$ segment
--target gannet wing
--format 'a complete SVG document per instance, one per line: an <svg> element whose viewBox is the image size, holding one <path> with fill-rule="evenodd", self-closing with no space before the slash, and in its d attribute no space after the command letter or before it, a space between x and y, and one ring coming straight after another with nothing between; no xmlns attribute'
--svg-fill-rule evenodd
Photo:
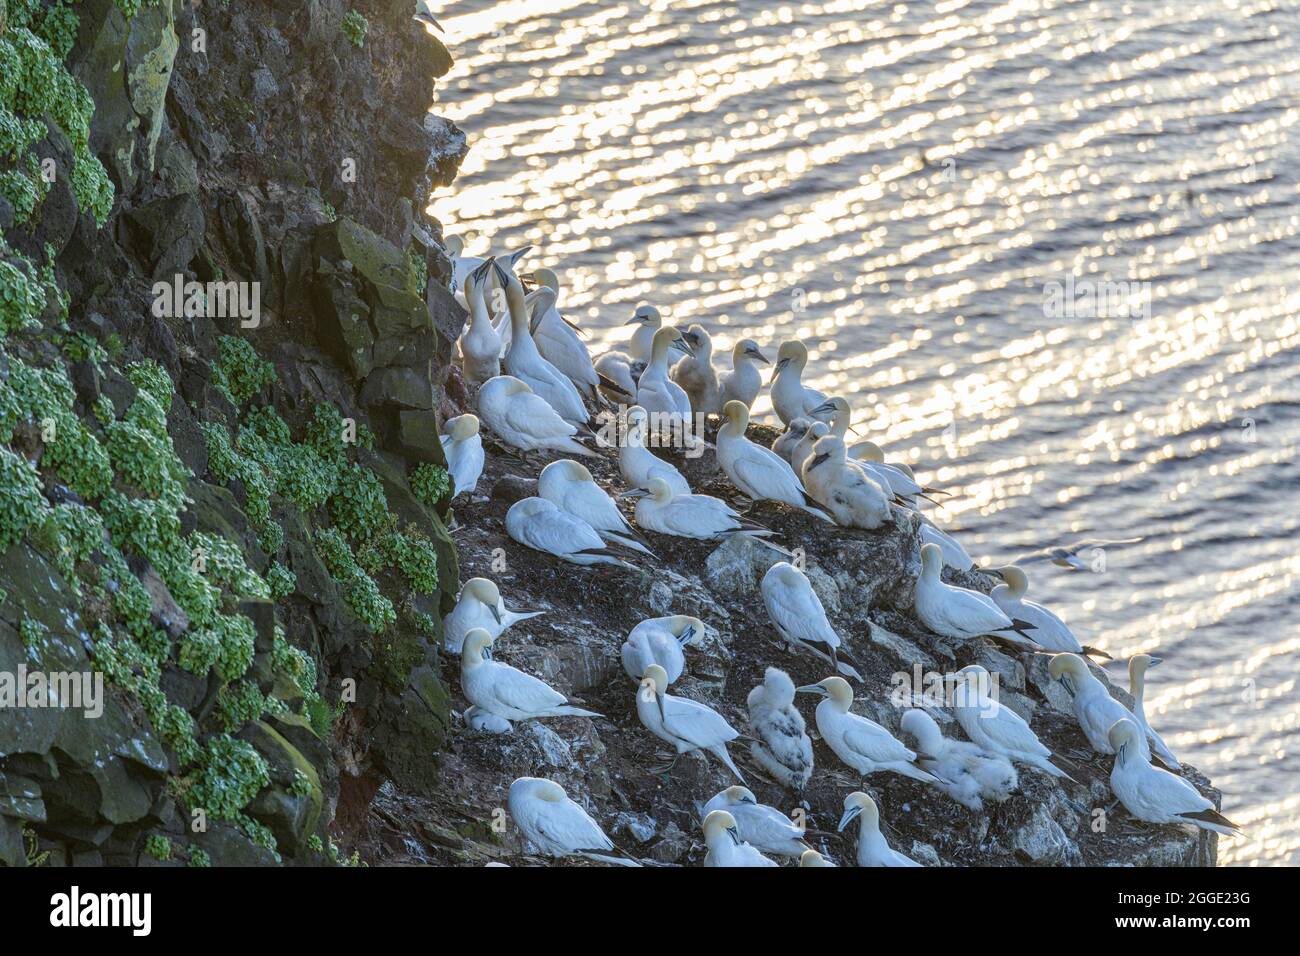
<svg viewBox="0 0 1300 956"><path fill-rule="evenodd" d="M791 636L807 641L826 643L832 646L838 646L839 640L830 625L823 608L810 585L797 591L781 587L775 587L770 590L772 616L778 620L783 630Z"/></svg>
<svg viewBox="0 0 1300 956"><path fill-rule="evenodd" d="M895 738L886 729L862 719L856 722L844 733L843 740L850 749L876 763L909 762L915 760L916 754Z"/></svg>
<svg viewBox="0 0 1300 956"><path fill-rule="evenodd" d="M664 725L672 735L702 747L711 746L734 739L739 735L719 713L704 705L684 698L664 696Z"/></svg>
<svg viewBox="0 0 1300 956"><path fill-rule="evenodd" d="M500 665L493 677L490 686L493 698L500 704L527 713L540 713L568 703L567 698L539 679L507 665Z"/></svg>
<svg viewBox="0 0 1300 956"><path fill-rule="evenodd" d="M540 396L534 393L519 392L504 407L503 418L509 427L520 433L541 438L555 438L570 437L576 433L576 428L564 420L554 408Z"/></svg>
<svg viewBox="0 0 1300 956"><path fill-rule="evenodd" d="M731 463L736 476L744 486L740 489L748 494L751 489L754 493L751 497L776 499L780 500L786 497L793 497L801 499L801 491L794 480L793 471L777 456L772 459L762 455L744 454ZM784 471L776 465L784 465Z"/></svg>
<svg viewBox="0 0 1300 956"><path fill-rule="evenodd" d="M977 717L985 733L996 744L1009 751L1036 754L1049 758L1052 752L1041 743L1029 725L1015 712L995 701L982 700L979 707L988 709Z"/></svg>

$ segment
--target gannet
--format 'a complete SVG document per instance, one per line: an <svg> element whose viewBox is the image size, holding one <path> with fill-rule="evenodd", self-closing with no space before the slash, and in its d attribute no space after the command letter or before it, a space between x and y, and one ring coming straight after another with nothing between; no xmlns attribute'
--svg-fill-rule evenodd
<svg viewBox="0 0 1300 956"><path fill-rule="evenodd" d="M433 26L440 32L446 32L434 17L430 6L428 0L417 0L417 10L412 18L418 22L427 23Z"/></svg>
<svg viewBox="0 0 1300 956"><path fill-rule="evenodd" d="M483 469L485 457L479 432L479 419L471 412L447 420L444 424L445 433L439 436L441 445L447 462L447 470L452 479L452 498L457 497L463 493L472 495Z"/></svg>
<svg viewBox="0 0 1300 956"><path fill-rule="evenodd" d="M698 618L685 615L674 615L643 620L631 630L621 648L621 658L624 670L630 678L639 684L646 669L652 664L657 664L666 672L668 684L672 684L682 675L685 665L684 647L698 643L703 639L705 631L703 622Z"/></svg>
<svg viewBox="0 0 1300 956"><path fill-rule="evenodd" d="M478 393L478 410L482 421L507 444L525 451L547 449L591 456L596 454L573 439L578 429L565 420L543 399L534 393L526 383L509 375L500 375L486 382Z"/></svg>
<svg viewBox="0 0 1300 956"><path fill-rule="evenodd" d="M509 787L507 804L512 819L529 841L544 854L555 857L579 856L624 866L639 866L635 861L608 855L621 852L586 811L568 797L563 787L549 780L530 777L519 777Z"/></svg>
<svg viewBox="0 0 1300 956"><path fill-rule="evenodd" d="M928 518L922 516L920 528L920 536L922 544L935 544L941 551L943 563L962 570L971 570L977 567L976 563L963 546L949 534L930 523Z"/></svg>
<svg viewBox="0 0 1300 956"><path fill-rule="evenodd" d="M774 867L778 864L741 839L735 819L728 811L719 809L709 813L703 820L703 830L707 851L703 865L707 867Z"/></svg>
<svg viewBox="0 0 1300 956"><path fill-rule="evenodd" d="M968 665L952 676L955 681L952 711L962 729L973 743L984 750L1001 755L1012 761L1034 767L1053 776L1070 779L1069 775L1050 762L1051 751L1041 743L1027 722L1017 714L989 696L991 683L988 671L979 665Z"/></svg>
<svg viewBox="0 0 1300 956"><path fill-rule="evenodd" d="M603 377L602 390L611 400L621 402L635 401L638 381L650 359L654 333L661 327L662 321L659 311L651 305L641 303L627 324L634 324L638 326L631 339L626 350L612 350L601 356L595 363L596 371Z"/></svg>
<svg viewBox="0 0 1300 956"><path fill-rule="evenodd" d="M902 714L901 729L915 738L919 765L940 779L939 787L959 803L976 812L982 812L984 799L1002 803L1019 787L1018 774L1011 762L1004 756L984 750L970 742L945 737L936 722L922 709L911 709Z"/></svg>
<svg viewBox="0 0 1300 956"><path fill-rule="evenodd" d="M1117 722L1109 731L1109 742L1116 755L1110 779L1112 789L1121 804L1137 819L1153 823L1189 824L1229 836L1237 835L1242 829L1223 815L1185 779L1152 764L1142 757L1137 748L1143 733L1134 722L1126 718Z"/></svg>
<svg viewBox="0 0 1300 956"><path fill-rule="evenodd" d="M658 533L701 540L712 540L737 534L763 537L772 534L770 530L743 518L721 499L701 494L675 494L667 482L660 478L651 478L645 485L622 493L620 497L638 498L635 515L637 523L641 528Z"/></svg>
<svg viewBox="0 0 1300 956"><path fill-rule="evenodd" d="M784 560L772 565L764 575L760 588L769 617L781 637L792 647L806 649L832 664L835 669L861 680L861 675L852 667L839 661L839 652L842 642L829 621L823 606L805 573Z"/></svg>
<svg viewBox="0 0 1300 956"><path fill-rule="evenodd" d="M917 755L894 737L888 730L871 720L851 712L853 696L851 687L843 678L832 676L817 683L797 688L797 692L816 694L824 698L817 706L815 713L818 730L822 738L841 761L864 776L881 771L890 771L930 784L939 783L934 776L916 766Z"/></svg>
<svg viewBox="0 0 1300 956"><path fill-rule="evenodd" d="M750 441L745 434L749 420L749 410L740 401L731 401L724 407L722 424L717 433L716 446L718 462L737 489L753 500L775 500L803 510L828 522L833 520L806 495L799 479L788 464L774 452Z"/></svg>
<svg viewBox="0 0 1300 956"><path fill-rule="evenodd" d="M537 678L484 656L484 651L491 648L494 639L485 629L475 628L465 635L461 655L461 688L467 699L480 710L511 721L567 716L601 717L602 715L570 704L567 698Z"/></svg>
<svg viewBox="0 0 1300 956"><path fill-rule="evenodd" d="M754 362L771 363L762 353L757 343L752 339L741 339L732 348L732 370L720 373L718 377L719 389L718 408L709 410L709 414L721 414L721 409L728 401L737 400L742 402L747 408L751 408L762 386L761 376Z"/></svg>
<svg viewBox="0 0 1300 956"><path fill-rule="evenodd" d="M523 288L517 276L494 263L499 279L505 287L507 304L510 315L511 340L502 365L506 373L523 381L564 419L575 425L586 423L589 415L578 390L568 377L543 357L534 341L529 328L530 321L525 305Z"/></svg>
<svg viewBox="0 0 1300 956"><path fill-rule="evenodd" d="M1146 670L1160 663L1160 659L1144 654L1138 654L1130 658L1128 667L1130 682L1130 692L1134 699L1133 716L1140 729L1144 732L1152 750L1167 766L1176 771L1181 770L1181 765L1160 736L1148 723L1144 711L1144 679Z"/></svg>
<svg viewBox="0 0 1300 956"><path fill-rule="evenodd" d="M827 396L802 384L801 377L808 360L807 348L799 340L790 340L780 346L770 389L770 394L774 410L784 426L799 417L813 417L812 410L826 401Z"/></svg>
<svg viewBox="0 0 1300 956"><path fill-rule="evenodd" d="M480 709L475 706L471 706L464 711L463 716L468 726L473 730L480 732L496 734L508 734L513 732L513 724L504 718Z"/></svg>
<svg viewBox="0 0 1300 956"><path fill-rule="evenodd" d="M1042 561L1050 561L1055 565L1073 570L1090 570L1092 566L1089 561L1079 557L1079 553L1086 550L1095 551L1111 547L1140 543L1143 539L1139 537L1126 539L1088 539L1066 546L1058 546L1046 548L1017 557L1013 563L1019 565Z"/></svg>
<svg viewBox="0 0 1300 956"><path fill-rule="evenodd" d="M770 449L788 463L792 464L793 453L809 430L816 422L812 419L802 417L792 420L788 425L785 431L774 440Z"/></svg>
<svg viewBox="0 0 1300 956"><path fill-rule="evenodd" d="M712 363L712 341L708 331L698 324L692 324L683 336L694 352L677 361L670 371L670 379L681 387L688 397L692 410L705 415L717 415L721 413L720 395L718 377Z"/></svg>
<svg viewBox="0 0 1300 956"><path fill-rule="evenodd" d="M639 378L636 403L652 414L680 416L687 421L691 414L691 402L685 391L669 378L668 356L670 349L677 349L693 356L692 348L673 326L663 326L655 332L651 352L651 359Z"/></svg>
<svg viewBox="0 0 1300 956"><path fill-rule="evenodd" d="M849 451L849 456L854 460L888 491L907 502L910 506L915 507L915 498L935 494L950 494L937 489L924 487L916 481L910 467L904 463L894 464L885 462L883 452L875 442L863 441L855 444Z"/></svg>
<svg viewBox="0 0 1300 956"><path fill-rule="evenodd" d="M1035 602L1024 600L1028 585L1027 575L1018 567L1010 565L987 572L1000 578L1003 583L996 585L989 596L1008 617L1024 621L1033 626L1032 640L1046 650L1099 656L1109 659L1110 655L1095 648L1083 646L1069 628L1055 613ZM1098 732L1103 738L1109 727L1109 723Z"/></svg>
<svg viewBox="0 0 1300 956"><path fill-rule="evenodd" d="M813 455L803 466L802 479L808 494L828 511L838 525L871 530L893 521L889 497L880 485L867 476L847 458L843 440L831 433L816 441Z"/></svg>
<svg viewBox="0 0 1300 956"><path fill-rule="evenodd" d="M789 460L792 468L796 475L802 476L804 466L813 456L813 448L818 440L830 433L830 426L824 422L816 420L809 420L809 426L803 432L790 451Z"/></svg>
<svg viewBox="0 0 1300 956"><path fill-rule="evenodd" d="M652 478L659 478L665 481L675 494L690 494L691 490L688 483L675 466L654 455L646 446L648 431L648 415L642 407L634 405L627 410L626 417L627 424L619 450L619 466L624 480L633 487L646 487Z"/></svg>
<svg viewBox="0 0 1300 956"><path fill-rule="evenodd" d="M650 361L654 336L662 324L662 318L658 309L652 305L642 303L637 306L632 317L626 324L637 326L629 342L628 355L633 363L646 364Z"/></svg>
<svg viewBox="0 0 1300 956"><path fill-rule="evenodd" d="M922 865L891 848L880 830L878 807L868 794L858 791L848 795L844 801L844 812L837 827L842 832L856 818L861 819L857 849L857 866L862 867L918 867Z"/></svg>
<svg viewBox="0 0 1300 956"><path fill-rule="evenodd" d="M462 369L468 382L473 385L479 385L500 374L500 358L502 343L500 336L493 326L484 301L484 291L488 283L488 275L493 263L489 260L465 275L463 282L464 295L469 311L469 317L466 327L457 341Z"/></svg>
<svg viewBox="0 0 1300 956"><path fill-rule="evenodd" d="M837 865L827 860L817 851L813 849L807 849L800 855L798 866L802 868L821 867L830 867L834 868Z"/></svg>
<svg viewBox="0 0 1300 956"><path fill-rule="evenodd" d="M983 635L999 637L1021 646L1038 649L1032 638L1032 626L1022 620L1008 618L988 596L978 592L945 584L941 579L943 560L940 548L933 544L923 544L920 550L922 570L915 587L914 610L919 620L934 633L954 640L965 641Z"/></svg>
<svg viewBox="0 0 1300 956"><path fill-rule="evenodd" d="M667 694L668 678L665 669L657 664L650 664L643 673L636 699L637 713L643 725L657 736L675 747L676 753L671 763L658 772L669 772L681 755L694 750L706 750L723 762L742 783L744 778L726 750L726 743L737 738L738 734L720 714L703 704Z"/></svg>
<svg viewBox="0 0 1300 956"><path fill-rule="evenodd" d="M514 612L507 609L496 583L487 578L477 577L466 581L462 587L455 608L444 618L444 647L450 652L459 653L465 636L469 631L478 628L487 631L494 639L515 623L541 615L546 612Z"/></svg>
<svg viewBox="0 0 1300 956"><path fill-rule="evenodd" d="M608 494L596 484L589 470L578 462L562 459L549 464L542 469L538 479L538 495L592 527L607 542L647 554L652 554L638 531L631 526Z"/></svg>
<svg viewBox="0 0 1300 956"><path fill-rule="evenodd" d="M511 538L535 550L554 555L573 564L585 565L608 564L631 569L635 567L618 556L589 524L540 497L529 497L516 502L507 512L506 527Z"/></svg>
<svg viewBox="0 0 1300 956"><path fill-rule="evenodd" d="M637 386L637 376L633 376L631 363L626 354L620 351L612 351L603 354L594 362L594 367L601 381L600 388L601 393L612 402L623 404L635 401Z"/></svg>
<svg viewBox="0 0 1300 956"><path fill-rule="evenodd" d="M589 351L578 334L577 327L562 316L558 309L559 280L553 270L542 268L532 272L532 278L553 295L539 297L534 308L531 329L537 348L546 359L569 379L585 397L594 399L600 382Z"/></svg>
<svg viewBox="0 0 1300 956"><path fill-rule="evenodd" d="M794 705L795 686L788 674L774 667L767 667L764 682L752 688L747 700L752 737L751 753L757 762L783 786L799 791L805 788L812 774L814 763L812 743L806 731L805 721Z"/></svg>
<svg viewBox="0 0 1300 956"><path fill-rule="evenodd" d="M720 791L703 806L702 815L706 817L715 810L725 810L734 817L741 840L764 852L780 856L798 857L809 847L804 838L804 830L778 809L758 802L754 794L747 787L736 785Z"/></svg>
<svg viewBox="0 0 1300 956"><path fill-rule="evenodd" d="M1114 752L1109 742L1109 730L1120 719L1136 720L1131 711L1112 696L1104 685L1092 674L1083 658L1073 653L1057 653L1049 662L1049 675L1061 683L1071 697L1073 711L1090 745L1099 753L1110 754ZM1137 742L1137 750L1146 761L1151 761L1151 753L1145 734Z"/></svg>
<svg viewBox="0 0 1300 956"><path fill-rule="evenodd" d="M469 309L469 304L464 295L463 288L466 275L484 265L489 260L482 257L467 257L463 255L464 242L460 236L447 236L444 240L444 246L451 266L452 274L450 285L451 291L461 305ZM532 246L526 246L516 251L499 256L489 257L493 259L501 258L511 267L530 250ZM495 271L489 268L486 275L488 282L484 289L485 298L487 292L497 281Z"/></svg>

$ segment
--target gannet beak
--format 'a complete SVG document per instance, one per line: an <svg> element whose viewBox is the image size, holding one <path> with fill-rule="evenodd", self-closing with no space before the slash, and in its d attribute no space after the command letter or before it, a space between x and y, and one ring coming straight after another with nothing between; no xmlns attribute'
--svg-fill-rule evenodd
<svg viewBox="0 0 1300 956"><path fill-rule="evenodd" d="M835 411L835 406L829 401L817 406L811 413L814 417L820 413L830 413Z"/></svg>
<svg viewBox="0 0 1300 956"><path fill-rule="evenodd" d="M666 723L664 695L656 690L656 699L659 712L660 713L661 723Z"/></svg>
<svg viewBox="0 0 1300 956"><path fill-rule="evenodd" d="M796 693L807 693L825 696L826 694L825 688L817 684L805 685L796 688Z"/></svg>
<svg viewBox="0 0 1300 956"><path fill-rule="evenodd" d="M766 364L771 364L769 359L759 350L755 348L751 348L746 350L745 354L749 355L756 360Z"/></svg>
<svg viewBox="0 0 1300 956"><path fill-rule="evenodd" d="M638 324L645 320L639 315L635 314L625 322L625 325Z"/></svg>
<svg viewBox="0 0 1300 956"><path fill-rule="evenodd" d="M1070 695L1071 697L1075 697L1075 690L1071 681L1067 676L1063 675L1058 679Z"/></svg>
<svg viewBox="0 0 1300 956"><path fill-rule="evenodd" d="M830 455L828 454L822 454L814 457L813 461L809 466L809 470L813 470L829 459Z"/></svg>
<svg viewBox="0 0 1300 956"><path fill-rule="evenodd" d="M495 621L499 626L501 623L501 616L499 611L496 606L490 606L490 611Z"/></svg>
<svg viewBox="0 0 1300 956"><path fill-rule="evenodd" d="M695 633L693 625L687 627L678 637L679 642L683 648L691 641Z"/></svg>
<svg viewBox="0 0 1300 956"><path fill-rule="evenodd" d="M673 341L672 345L689 356L694 357L696 353L694 349L684 337L679 336Z"/></svg>
<svg viewBox="0 0 1300 956"><path fill-rule="evenodd" d="M510 255L510 264L512 268L524 255L531 251L532 246L528 245Z"/></svg>
<svg viewBox="0 0 1300 956"><path fill-rule="evenodd" d="M649 489L639 487L628 490L617 495L618 498L642 498L650 495Z"/></svg>
<svg viewBox="0 0 1300 956"><path fill-rule="evenodd" d="M497 278L499 282L503 287L508 285L509 279L507 272L503 269L501 265L495 261L495 257L491 262Z"/></svg>
<svg viewBox="0 0 1300 956"><path fill-rule="evenodd" d="M471 274L472 281L476 286L482 282L486 277L488 270L492 268L494 264L494 257L491 257L475 268Z"/></svg>
<svg viewBox="0 0 1300 956"><path fill-rule="evenodd" d="M1163 658L1149 656L1149 667L1153 667L1157 666L1163 662Z"/></svg>
<svg viewBox="0 0 1300 956"><path fill-rule="evenodd" d="M858 805L845 811L840 820L837 828L837 832L842 832L861 812L862 808Z"/></svg>
<svg viewBox="0 0 1300 956"><path fill-rule="evenodd" d="M737 827L730 827L726 830L731 837L735 845L739 845L741 841L739 837Z"/></svg>
<svg viewBox="0 0 1300 956"><path fill-rule="evenodd" d="M781 359L776 365L773 370L773 374L769 380L769 386L779 374L789 363L791 359L787 358L785 359Z"/></svg>

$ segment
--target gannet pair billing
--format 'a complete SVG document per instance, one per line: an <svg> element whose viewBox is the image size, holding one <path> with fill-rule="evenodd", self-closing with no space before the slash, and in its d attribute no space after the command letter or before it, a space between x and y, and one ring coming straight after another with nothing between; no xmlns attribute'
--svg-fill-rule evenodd
<svg viewBox="0 0 1300 956"><path fill-rule="evenodd" d="M703 494L676 493L664 478L653 477L642 486L630 489L619 496L638 499L635 512L637 524L647 530L662 534L701 540L714 540L738 534L760 537L769 536L774 532L761 525L743 518L723 500Z"/></svg>
<svg viewBox="0 0 1300 956"><path fill-rule="evenodd" d="M837 670L860 681L862 677L855 668L839 659L842 641L830 623L823 606L806 574L789 563L782 561L772 565L764 575L760 588L769 617L778 633L788 645L795 649L805 649L827 661Z"/></svg>
<svg viewBox="0 0 1300 956"><path fill-rule="evenodd" d="M578 429L559 415L544 399L534 393L527 383L508 375L501 375L487 381L479 391L477 400L480 419L505 443L524 452L549 450L592 456L596 454L575 440Z"/></svg>
<svg viewBox="0 0 1300 956"><path fill-rule="evenodd" d="M507 609L496 583L487 578L477 577L466 581L462 587L455 608L444 618L444 646L446 650L459 654L465 637L472 629L484 629L494 640L515 623L541 615L544 611L514 612Z"/></svg>
<svg viewBox="0 0 1300 956"><path fill-rule="evenodd" d="M801 509L828 522L833 521L806 493L800 481L787 462L774 452L750 441L745 434L749 421L749 410L741 401L730 401L723 409L723 422L717 433L716 446L718 463L738 490L754 501L773 500Z"/></svg>
<svg viewBox="0 0 1300 956"><path fill-rule="evenodd" d="M812 410L826 401L827 396L819 391L805 387L800 379L808 360L808 351L801 341L792 340L782 343L778 351L777 362L771 382L770 393L773 407L782 424L787 426L797 417L812 417Z"/></svg>
<svg viewBox="0 0 1300 956"><path fill-rule="evenodd" d="M750 729L752 734L751 755L779 784L796 791L804 790L811 777L814 765L812 742L806 731L804 718L794 705L796 688L788 673L768 666L763 682L752 689L747 698Z"/></svg>
<svg viewBox="0 0 1300 956"><path fill-rule="evenodd" d="M719 759L743 783L744 778L727 751L726 744L740 735L719 713L704 704L667 694L668 674L661 665L651 664L644 671L636 693L636 711L643 725L654 734L675 748L673 760L666 767L658 768L656 772L668 773L682 755L697 750L707 751Z"/></svg>
<svg viewBox="0 0 1300 956"><path fill-rule="evenodd" d="M851 712L853 693L848 683L841 677L829 677L817 683L796 688L798 692L816 694L824 698L817 706L815 713L818 730L824 741L842 762L864 776L877 772L889 771L930 784L940 783L936 777L916 765L917 754L895 738L888 730L871 720Z"/></svg>
<svg viewBox="0 0 1300 956"><path fill-rule="evenodd" d="M1067 773L1050 762L1052 753L1039 739L1027 722L1017 714L990 696L991 680L988 671L980 665L967 665L950 678L955 681L952 712L968 738L981 749L1004 757L1013 762L1028 765L1056 777L1074 780Z"/></svg>
<svg viewBox="0 0 1300 956"><path fill-rule="evenodd" d="M807 493L830 514L839 526L871 530L893 522L890 499L886 492L855 463L847 458L843 439L833 435L826 435L817 441L803 466L802 479Z"/></svg>
<svg viewBox="0 0 1300 956"><path fill-rule="evenodd" d="M943 560L941 549L936 544L923 544L920 550L922 570L915 586L914 610L919 620L935 634L954 640L966 641L979 636L993 636L1030 649L1039 649L1032 637L1035 630L1025 621L1008 617L990 597L978 592L946 584L941 579Z"/></svg>
<svg viewBox="0 0 1300 956"><path fill-rule="evenodd" d="M621 648L621 661L626 674L639 685L647 668L652 664L660 666L665 672L668 685L674 684L684 671L685 661L684 649L688 646L698 645L703 639L705 632L704 624L699 618L686 615L674 615L643 620L630 631Z"/></svg>
<svg viewBox="0 0 1300 956"><path fill-rule="evenodd" d="M539 497L523 498L511 506L506 516L506 530L512 539L532 549L553 555L573 564L584 565L607 564L634 570L633 565L624 560L615 546L608 545L601 535L582 519L562 510L549 500Z"/></svg>
<svg viewBox="0 0 1300 956"><path fill-rule="evenodd" d="M624 437L619 446L619 467L625 482L632 487L647 487L651 479L658 478L666 482L674 494L687 495L691 493L690 486L676 467L651 453L646 446L648 431L648 415L641 406L634 405L627 410Z"/></svg>
<svg viewBox="0 0 1300 956"><path fill-rule="evenodd" d="M467 324L457 341L461 367L467 381L470 385L479 385L499 375L501 370L500 358L503 347L501 335L493 324L484 298L493 264L490 259L466 274L460 284L469 313Z"/></svg>
<svg viewBox="0 0 1300 956"><path fill-rule="evenodd" d="M624 547L646 554L653 555L640 532L633 528L608 494L596 483L587 468L576 461L562 458L543 467L538 479L538 495L554 504L563 511L584 522L598 533L603 540L610 544Z"/></svg>
<svg viewBox="0 0 1300 956"><path fill-rule="evenodd" d="M707 850L704 862L704 867L777 867L777 862L764 856L759 850L742 840L736 820L730 812L724 809L715 809L703 819L702 829Z"/></svg>
<svg viewBox="0 0 1300 956"><path fill-rule="evenodd" d="M1091 672L1083 657L1070 653L1061 653L1053 656L1049 664L1049 674L1064 686L1071 698L1073 712L1090 745L1099 753L1108 754L1115 753L1109 738L1110 729L1120 720L1130 720L1145 731L1135 740L1134 751L1150 763L1153 748L1161 760L1175 770L1180 769L1178 761L1160 737L1147 729L1144 716L1140 721L1136 715L1111 695L1105 686Z"/></svg>
<svg viewBox="0 0 1300 956"><path fill-rule="evenodd" d="M471 412L447 420L444 424L445 431L439 438L447 464L447 470L452 480L452 497L456 498L463 494L473 495L486 460L480 434L480 420Z"/></svg>
<svg viewBox="0 0 1300 956"><path fill-rule="evenodd" d="M880 829L879 809L873 799L866 793L858 791L845 796L844 811L837 828L842 832L855 818L860 821L856 860L859 867L917 867L921 865L900 852L891 848Z"/></svg>
<svg viewBox="0 0 1300 956"><path fill-rule="evenodd" d="M1116 755L1110 778L1111 787L1119 802L1137 819L1153 823L1189 824L1228 836L1234 836L1241 832L1241 828L1223 815L1185 779L1155 766L1142 756L1140 749L1145 734L1132 719L1124 718L1117 721L1108 732L1109 745Z"/></svg>
<svg viewBox="0 0 1300 956"><path fill-rule="evenodd" d="M737 785L722 790L705 804L701 812L704 819L715 810L726 810L733 817L741 840L762 852L797 858L810 848L804 838L805 829L774 807L759 803L753 792L746 787Z"/></svg>
<svg viewBox="0 0 1300 956"><path fill-rule="evenodd" d="M922 709L912 709L905 712L901 720L901 730L915 738L919 766L939 778L938 787L959 803L976 812L983 812L983 800L1003 802L1017 790L1019 781L1014 765L1004 756L987 751L970 742L945 737L934 719Z"/></svg>
<svg viewBox="0 0 1300 956"><path fill-rule="evenodd" d="M624 866L640 866L635 860L615 855L621 852L591 816L570 798L559 784L543 778L520 777L511 784L508 792L507 805L511 818L527 839L545 855L559 858L577 856Z"/></svg>
<svg viewBox="0 0 1300 956"><path fill-rule="evenodd" d="M495 640L485 629L475 628L465 635L461 651L461 686L465 696L477 710L508 721L518 721L549 717L572 716L599 717L603 716L575 705L564 696L539 679L486 656Z"/></svg>
<svg viewBox="0 0 1300 956"><path fill-rule="evenodd" d="M596 372L602 377L601 391L613 401L622 403L635 401L638 381L650 359L653 337L662 325L662 318L658 309L651 305L643 303L637 307L632 317L626 324L637 326L629 343L627 351L615 350L603 354L595 363Z"/></svg>

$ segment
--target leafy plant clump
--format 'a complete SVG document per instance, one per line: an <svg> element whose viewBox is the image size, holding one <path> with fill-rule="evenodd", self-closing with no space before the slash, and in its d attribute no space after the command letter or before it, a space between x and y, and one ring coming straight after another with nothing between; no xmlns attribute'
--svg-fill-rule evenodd
<svg viewBox="0 0 1300 956"><path fill-rule="evenodd" d="M369 24L367 19L355 10L350 10L343 19L341 26L344 33L351 43L358 48L363 47Z"/></svg>

